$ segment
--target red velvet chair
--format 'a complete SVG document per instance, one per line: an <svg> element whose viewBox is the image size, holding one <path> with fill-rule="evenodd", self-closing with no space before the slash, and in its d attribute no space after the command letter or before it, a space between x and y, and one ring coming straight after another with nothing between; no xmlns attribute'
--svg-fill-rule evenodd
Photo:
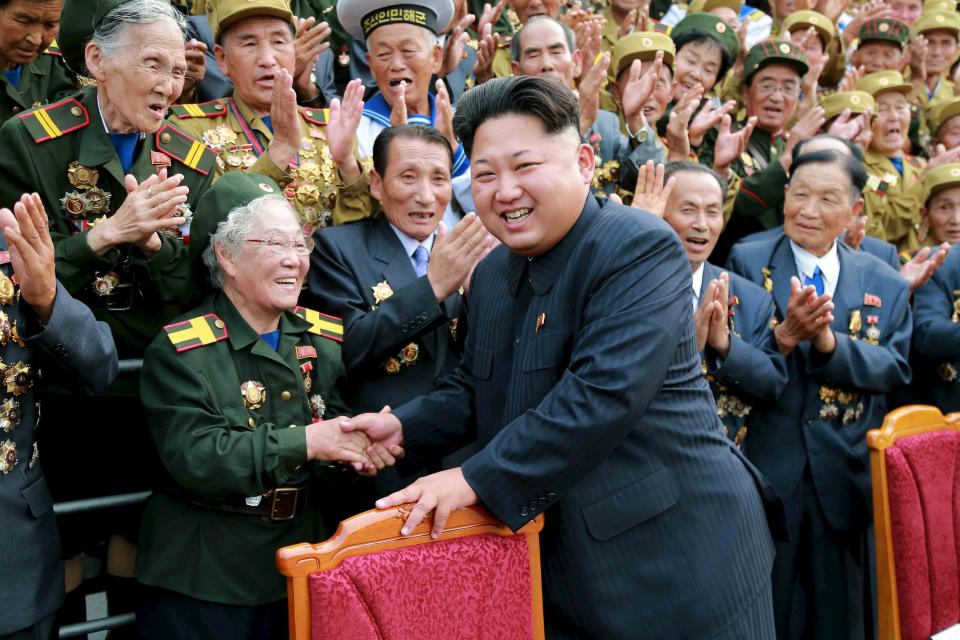
<svg viewBox="0 0 960 640"><path fill-rule="evenodd" d="M960 622L960 413L943 416L937 408L926 406L907 406L887 414L881 429L868 432L867 441L870 449L876 543L879 640L928 640L931 635Z"/></svg>
<svg viewBox="0 0 960 640"><path fill-rule="evenodd" d="M293 640L457 640L542 640L544 636L538 533L544 527L542 514L515 533L480 506L457 510L449 517L444 534L435 541L430 536L431 521L422 522L409 537L399 533L410 504L395 509L367 511L343 521L333 537L317 545L305 543L281 548L275 556L279 571L287 577L290 635Z"/></svg>

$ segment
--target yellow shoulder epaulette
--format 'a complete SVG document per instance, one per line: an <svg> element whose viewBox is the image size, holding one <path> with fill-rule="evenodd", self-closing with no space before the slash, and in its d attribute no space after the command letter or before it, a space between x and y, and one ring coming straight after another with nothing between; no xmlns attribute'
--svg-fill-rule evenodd
<svg viewBox="0 0 960 640"><path fill-rule="evenodd" d="M329 120L329 109L317 109L301 108L300 112L303 118L309 122L320 125L326 125Z"/></svg>
<svg viewBox="0 0 960 640"><path fill-rule="evenodd" d="M69 98L54 104L48 105L23 113L18 116L36 143L44 142L82 128L89 124L89 114L85 107L75 98Z"/></svg>
<svg viewBox="0 0 960 640"><path fill-rule="evenodd" d="M200 141L170 124L165 124L155 133L155 149L179 161L188 167L204 175L208 175L215 165L217 154Z"/></svg>
<svg viewBox="0 0 960 640"><path fill-rule="evenodd" d="M223 116L227 114L227 107L225 103L220 100L213 100L208 102L193 104L180 104L174 105L169 109L174 115L181 119L200 118L209 118Z"/></svg>
<svg viewBox="0 0 960 640"><path fill-rule="evenodd" d="M308 330L311 333L334 340L338 342L343 342L343 324L342 319L335 316L324 314L298 305L294 310L294 314L312 324Z"/></svg>
<svg viewBox="0 0 960 640"><path fill-rule="evenodd" d="M169 340L175 347L178 353L187 351L194 348L211 344L227 339L229 334L222 320L215 314L211 313L184 321L163 326Z"/></svg>

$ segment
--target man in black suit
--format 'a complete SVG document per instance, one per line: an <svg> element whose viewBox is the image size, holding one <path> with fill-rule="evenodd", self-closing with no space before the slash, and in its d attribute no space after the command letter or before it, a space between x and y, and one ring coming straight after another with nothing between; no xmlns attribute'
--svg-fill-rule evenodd
<svg viewBox="0 0 960 640"><path fill-rule="evenodd" d="M570 90L550 79L522 76L492 80L463 94L455 119L456 132L470 157L475 201L484 226L503 243L477 266L470 289L468 334L462 364L432 392L388 413L365 414L343 422L343 429L363 429L375 441L393 445L403 437L410 452L440 448L465 433L474 434L482 449L458 467L429 476L377 503L379 507L415 502L401 532L407 534L433 509L433 534L440 534L451 510L480 502L514 530L548 510L541 541L547 624L551 638L716 638L773 638L770 573L774 551L764 507L777 508L777 500L760 496L769 486L722 435L710 389L702 376L693 326L689 263L673 230L659 218L589 195L594 166L592 147L579 141L577 100Z"/></svg>
<svg viewBox="0 0 960 640"><path fill-rule="evenodd" d="M383 215L356 224L326 228L315 233L316 248L312 255L309 290L303 294L303 305L323 309L343 319L346 333L342 353L349 381L344 390L344 401L357 412L379 411L384 405L397 406L431 390L437 380L455 367L459 360L466 328L461 319L461 291L468 286L468 276L489 245L489 235L475 214L469 214L449 233L441 220L451 197L452 152L446 138L433 127L406 125L382 130L374 144L370 191L380 201ZM376 480L379 496L397 489L413 480L402 481L396 469L382 471ZM373 492L365 502L356 486L342 516L372 507ZM410 460L404 469L407 473L430 460ZM356 483L367 484L369 480L355 479Z"/></svg>

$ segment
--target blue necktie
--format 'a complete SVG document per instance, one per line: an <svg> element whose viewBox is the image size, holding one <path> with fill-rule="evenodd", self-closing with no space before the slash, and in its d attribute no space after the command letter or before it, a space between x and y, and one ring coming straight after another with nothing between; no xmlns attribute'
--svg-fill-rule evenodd
<svg viewBox="0 0 960 640"><path fill-rule="evenodd" d="M816 267L812 277L804 277L804 286L811 285L815 286L818 297L824 294L825 288L821 268Z"/></svg>
<svg viewBox="0 0 960 640"><path fill-rule="evenodd" d="M270 131L272 134L273 132L272 120L271 116L264 116L260 118L262 119L261 120Z"/></svg>
<svg viewBox="0 0 960 640"><path fill-rule="evenodd" d="M110 133L109 135L120 160L124 172L127 172L133 163L134 155L137 145L140 139L140 133L132 133L126 134Z"/></svg>
<svg viewBox="0 0 960 640"><path fill-rule="evenodd" d="M415 264L415 272L418 278L427 275L429 259L429 254L425 247L419 245L413 253L413 257Z"/></svg>

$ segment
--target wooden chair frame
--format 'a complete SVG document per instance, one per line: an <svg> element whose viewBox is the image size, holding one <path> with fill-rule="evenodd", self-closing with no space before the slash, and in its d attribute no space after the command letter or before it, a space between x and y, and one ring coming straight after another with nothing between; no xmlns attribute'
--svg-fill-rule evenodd
<svg viewBox="0 0 960 640"><path fill-rule="evenodd" d="M534 640L545 639L543 612L539 541L539 535L544 523L543 515L538 516L515 533L486 510L479 506L456 510L449 517L443 534L435 541L430 535L433 520L426 517L410 535L401 536L400 527L414 505L410 504L391 509L367 511L343 521L332 538L317 544L302 543L281 548L276 553L277 568L287 579L290 638L294 640L309 640L311 621L308 585L308 575L337 567L345 558L479 534L490 534L503 536L526 535L529 555L531 584Z"/></svg>
<svg viewBox="0 0 960 640"><path fill-rule="evenodd" d="M911 405L894 410L885 417L882 428L868 431L867 439L870 455L875 532L877 583L878 640L901 640L900 621L895 562L893 553L891 520L886 463L886 450L901 438L941 430L960 430L960 413L954 413L944 416L935 406Z"/></svg>

